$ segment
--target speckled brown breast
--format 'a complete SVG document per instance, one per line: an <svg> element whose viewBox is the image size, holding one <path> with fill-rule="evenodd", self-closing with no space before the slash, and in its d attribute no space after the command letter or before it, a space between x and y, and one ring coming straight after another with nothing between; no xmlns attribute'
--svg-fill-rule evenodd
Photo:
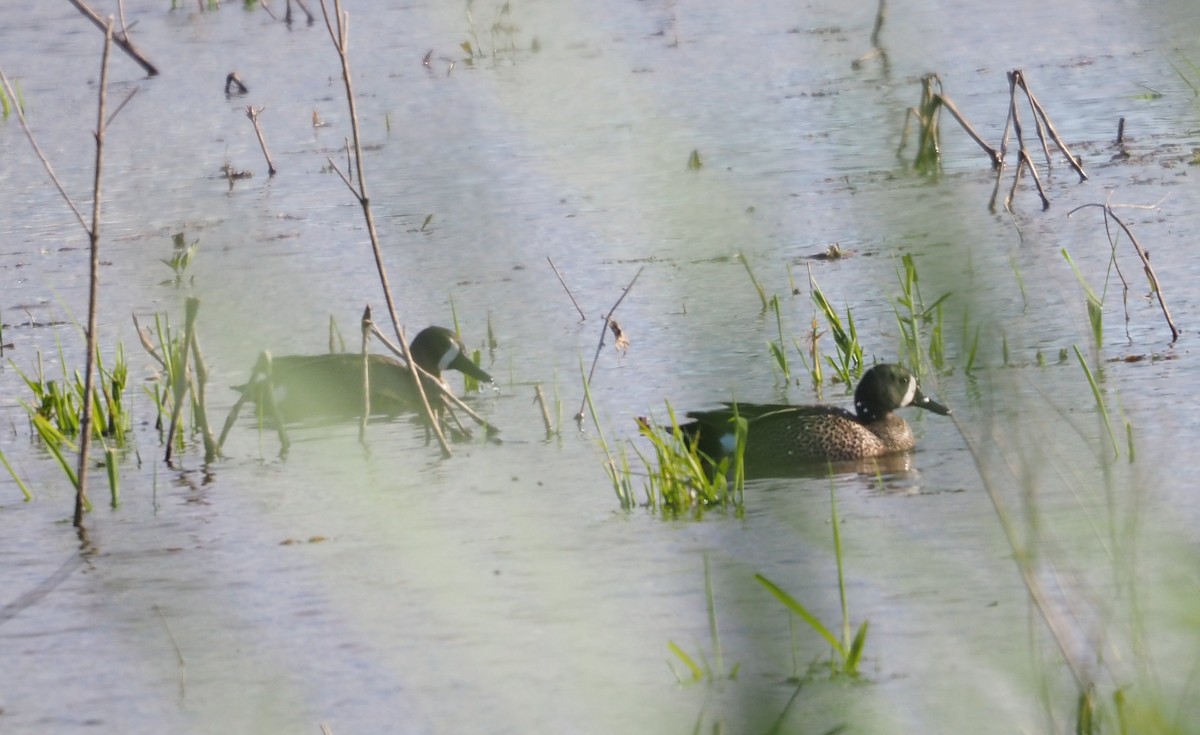
<svg viewBox="0 0 1200 735"><path fill-rule="evenodd" d="M848 412L837 409L825 411L799 411L763 417L749 424L746 458L747 462L776 461L786 457L797 461L812 460L848 460L873 457L911 450L915 445L915 439L907 423L892 412L881 419L868 425L861 424Z"/></svg>

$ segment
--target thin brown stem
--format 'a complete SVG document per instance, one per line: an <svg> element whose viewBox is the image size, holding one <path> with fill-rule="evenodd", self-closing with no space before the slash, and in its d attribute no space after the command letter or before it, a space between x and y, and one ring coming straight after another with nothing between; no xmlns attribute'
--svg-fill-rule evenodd
<svg viewBox="0 0 1200 735"><path fill-rule="evenodd" d="M75 216L81 228L87 233L89 227L84 217L64 188L48 159L39 146L24 115L23 106L15 102L19 99L15 94L7 78L0 68L0 83L10 99L14 100L14 107L23 130L33 149L60 195Z"/></svg>
<svg viewBox="0 0 1200 735"><path fill-rule="evenodd" d="M1050 207L1050 202L1045 192L1041 182L1035 165L1025 149L1023 147L1019 152L1019 156L1025 161L1029 168L1033 180L1040 198L1041 198L1043 212Z"/></svg>
<svg viewBox="0 0 1200 735"><path fill-rule="evenodd" d="M353 139L354 161L357 177L357 188L355 195L362 209L368 232L389 315L405 359L408 364L427 419L446 458L453 455L427 397L415 361L411 358L407 340L400 322L388 278L366 184L360 130L349 62L348 41L349 14L341 10L341 0L333 0L334 19L331 19L326 2L322 0L321 5L327 29L341 63L342 76L348 102Z"/></svg>
<svg viewBox="0 0 1200 735"><path fill-rule="evenodd" d="M269 176L274 176L277 172L275 165L267 147L264 136L259 123L259 115L266 107L261 107L255 108L252 106L246 106L246 114L252 123L259 143L265 158L268 164Z"/></svg>
<svg viewBox="0 0 1200 735"><path fill-rule="evenodd" d="M94 23L97 27L105 32L107 37L111 35L111 41L106 40L106 43L114 43L127 54L146 71L149 76L155 76L159 73L157 69L133 44L129 39L126 33L113 33L111 27L112 19L105 20L81 0L69 0L82 14Z"/></svg>
<svg viewBox="0 0 1200 735"><path fill-rule="evenodd" d="M581 318L581 321L586 321L586 316L577 302L559 271L549 256L547 256L547 260L564 289L575 307Z"/></svg>
<svg viewBox="0 0 1200 735"><path fill-rule="evenodd" d="M1003 164L1002 154L984 141L971 124L950 99L944 95L939 93L937 99L951 114L963 129L988 155L994 168L998 168Z"/></svg>
<svg viewBox="0 0 1200 735"><path fill-rule="evenodd" d="M1159 304L1172 335L1171 344L1175 343L1179 338L1180 332L1173 319L1162 294L1161 286L1150 262L1148 253L1137 239L1127 224L1117 216L1110 204L1088 204L1082 205L1068 213L1068 217L1086 207L1101 207L1107 217L1117 223L1129 238L1143 266L1144 271Z"/></svg>
<svg viewBox="0 0 1200 735"><path fill-rule="evenodd" d="M546 404L544 393L540 384L535 384L535 399L540 407L547 438L552 437L554 433L553 425L550 414Z"/></svg>
<svg viewBox="0 0 1200 735"><path fill-rule="evenodd" d="M1043 120L1051 138L1059 149L1067 158L1070 164L1079 176L1081 182L1089 179L1078 157L1071 153L1063 142L1059 134L1040 103L1027 86L1023 72L1015 70L1016 82L1026 94L1037 116Z"/></svg>
<svg viewBox="0 0 1200 735"><path fill-rule="evenodd" d="M108 67L113 38L112 29L113 21L111 17L107 21L99 81L94 174L92 222L88 230L90 257L89 280L88 325L86 333L86 348L84 394L81 410L79 454L78 458L76 495L73 522L76 527L82 527L87 491L87 475L91 442L93 397L95 388L95 367L97 348L99 268L99 239L102 198L103 153L105 132Z"/></svg>
<svg viewBox="0 0 1200 735"><path fill-rule="evenodd" d="M605 334L607 333L612 315L630 292L644 269L643 265L638 271L606 315L601 328L601 333L594 357L586 379L589 386L590 386L599 357L605 341ZM577 423L582 422L587 404L586 389L585 396L578 412L574 417Z"/></svg>

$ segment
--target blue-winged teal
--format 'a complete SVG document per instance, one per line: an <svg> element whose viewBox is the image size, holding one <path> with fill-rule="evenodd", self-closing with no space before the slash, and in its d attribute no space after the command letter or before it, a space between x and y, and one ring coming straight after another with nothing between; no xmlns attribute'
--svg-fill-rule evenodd
<svg viewBox="0 0 1200 735"><path fill-rule="evenodd" d="M737 403L718 410L687 413L693 421L680 427L685 435L698 442L699 449L714 460L732 452L734 445L732 419L735 414L748 422L745 456L746 463L773 464L792 462L863 459L911 450L916 443L908 423L892 412L899 407L917 406L945 416L951 411L922 393L915 377L902 366L880 363L864 373L855 391L855 414L838 407L822 405L801 406Z"/></svg>
<svg viewBox="0 0 1200 735"><path fill-rule="evenodd" d="M343 418L361 416L363 405L362 356L351 352L328 354L282 356L271 359L271 367L276 405L281 417L286 421L317 417ZM394 415L419 408L420 400L408 366L389 356L371 353L369 360L370 403L372 414ZM460 338L449 329L432 325L421 331L412 341L410 351L416 364L439 379L443 370L456 369L482 382L492 382L492 377L471 361ZM249 383L235 387L249 399L259 403L267 383L267 377L257 369ZM426 377L425 392L432 408L436 411L444 404L441 395Z"/></svg>

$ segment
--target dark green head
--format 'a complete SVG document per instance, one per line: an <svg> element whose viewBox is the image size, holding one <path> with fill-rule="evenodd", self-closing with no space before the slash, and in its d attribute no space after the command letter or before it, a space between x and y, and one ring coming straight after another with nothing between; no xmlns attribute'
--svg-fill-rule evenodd
<svg viewBox="0 0 1200 735"><path fill-rule="evenodd" d="M447 328L436 326L431 326L424 329L413 339L410 348L414 361L429 373L439 377L443 370L452 369L457 370L477 380L487 383L493 382L493 378L475 364L468 356L465 346L457 334Z"/></svg>
<svg viewBox="0 0 1200 735"><path fill-rule="evenodd" d="M869 369L862 377L855 391L855 408L859 419L866 424L879 420L896 409L908 406L917 406L941 415L950 415L950 409L934 401L923 394L914 375L903 367L893 364L880 364Z"/></svg>

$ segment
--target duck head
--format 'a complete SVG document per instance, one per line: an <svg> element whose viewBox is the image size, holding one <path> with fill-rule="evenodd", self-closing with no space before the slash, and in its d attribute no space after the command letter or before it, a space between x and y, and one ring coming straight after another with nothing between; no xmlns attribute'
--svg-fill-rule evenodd
<svg viewBox="0 0 1200 735"><path fill-rule="evenodd" d="M442 370L455 369L481 382L490 383L494 380L489 374L480 368L468 357L466 347L456 333L446 328L437 326L430 326L418 333L410 345L410 351L415 362L427 372L440 377Z"/></svg>
<svg viewBox="0 0 1200 735"><path fill-rule="evenodd" d="M894 364L881 364L873 367L864 374L855 390L855 408L858 416L865 424L877 421L898 408L913 406L929 410L940 415L950 415L950 409L924 395L915 376L905 368Z"/></svg>

